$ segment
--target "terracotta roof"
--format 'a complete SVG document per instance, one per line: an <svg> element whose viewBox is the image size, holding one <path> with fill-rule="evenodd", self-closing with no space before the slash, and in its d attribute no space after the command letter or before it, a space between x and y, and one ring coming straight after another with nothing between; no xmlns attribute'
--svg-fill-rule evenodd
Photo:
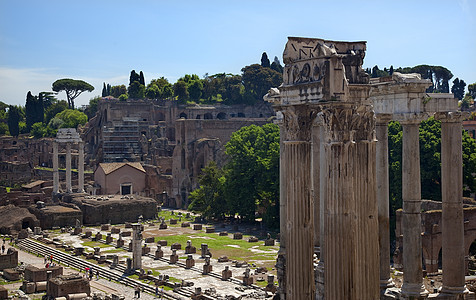
<svg viewBox="0 0 476 300"><path fill-rule="evenodd" d="M126 165L128 165L140 171L145 173L146 172L145 170L139 162L122 162L120 163L101 163L100 162L99 167L103 169L104 173L107 175L113 172Z"/></svg>

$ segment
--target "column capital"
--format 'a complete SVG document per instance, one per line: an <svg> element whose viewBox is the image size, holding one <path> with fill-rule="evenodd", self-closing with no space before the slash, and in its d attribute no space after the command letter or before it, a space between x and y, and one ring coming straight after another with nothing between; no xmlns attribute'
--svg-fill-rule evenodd
<svg viewBox="0 0 476 300"><path fill-rule="evenodd" d="M459 123L468 118L470 114L469 112L455 111L453 112L439 112L435 113L435 119L445 123Z"/></svg>
<svg viewBox="0 0 476 300"><path fill-rule="evenodd" d="M376 125L388 125L389 122L393 120L393 114L382 113L380 114L376 114Z"/></svg>
<svg viewBox="0 0 476 300"><path fill-rule="evenodd" d="M428 119L431 115L428 113L403 113L399 114L395 114L393 119L401 123L399 124L406 125L418 125L424 120Z"/></svg>
<svg viewBox="0 0 476 300"><path fill-rule="evenodd" d="M315 119L317 114L317 110L312 108L308 105L291 105L281 107L281 111L283 114L284 138L285 141L310 141L311 135L311 128Z"/></svg>
<svg viewBox="0 0 476 300"><path fill-rule="evenodd" d="M338 105L333 105L325 106L322 112L323 114L324 126L326 130L326 139L335 142L343 142L359 140L367 140L371 141L375 140L375 123L376 121L374 111L357 105Z"/></svg>

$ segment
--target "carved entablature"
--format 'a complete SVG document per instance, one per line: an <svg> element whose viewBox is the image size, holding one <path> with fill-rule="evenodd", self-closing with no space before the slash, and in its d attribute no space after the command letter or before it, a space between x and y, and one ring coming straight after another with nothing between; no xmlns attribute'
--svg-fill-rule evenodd
<svg viewBox="0 0 476 300"><path fill-rule="evenodd" d="M311 128L313 125L314 120L317 116L318 110L314 109L307 105L294 105L292 106L284 106L279 109L283 115L284 137L284 141L310 141L311 133Z"/></svg>
<svg viewBox="0 0 476 300"><path fill-rule="evenodd" d="M369 106L355 105L328 105L323 107L322 114L324 122L325 134L325 139L329 142L339 142L360 141L364 140L371 141L375 141L375 125L376 119L373 111Z"/></svg>

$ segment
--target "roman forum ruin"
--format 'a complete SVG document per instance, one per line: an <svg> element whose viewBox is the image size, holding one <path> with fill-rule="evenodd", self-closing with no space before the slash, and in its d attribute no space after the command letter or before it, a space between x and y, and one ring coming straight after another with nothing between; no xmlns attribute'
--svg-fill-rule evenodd
<svg viewBox="0 0 476 300"><path fill-rule="evenodd" d="M462 157L461 134L463 117L452 94L428 94L424 91L431 83L416 74L398 74L373 80L361 69L366 49L366 42L340 42L309 38L289 37L283 56L285 66L282 85L269 91L264 100L272 103L277 113L281 130L280 175L281 242L277 262L279 287L278 292L283 299L423 299L429 296L423 285L421 242L421 208L419 154L419 123L432 116L442 121L441 163L443 204L442 228L443 286L437 297L443 299L470 299L465 286L465 258L463 234L462 177ZM403 125L403 217L402 221L404 282L401 290L391 292L393 285L390 273L389 199L387 124L392 120L398 120ZM319 263L314 267L314 253L320 256Z"/></svg>

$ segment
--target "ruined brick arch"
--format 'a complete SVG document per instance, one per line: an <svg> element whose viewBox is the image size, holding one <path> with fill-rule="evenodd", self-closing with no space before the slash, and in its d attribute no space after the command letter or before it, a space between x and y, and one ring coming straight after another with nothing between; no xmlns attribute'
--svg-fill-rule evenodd
<svg viewBox="0 0 476 300"><path fill-rule="evenodd" d="M160 121L165 121L165 115L161 112L157 112L157 120Z"/></svg>
<svg viewBox="0 0 476 300"><path fill-rule="evenodd" d="M32 218L30 217L26 217L21 220L21 228L24 229L29 228L33 230L34 230L34 227L37 226L38 221L36 221Z"/></svg>
<svg viewBox="0 0 476 300"><path fill-rule="evenodd" d="M225 112L221 112L217 114L217 119L223 120L227 118L227 114Z"/></svg>
<svg viewBox="0 0 476 300"><path fill-rule="evenodd" d="M183 118L186 119L187 119L187 114L184 112L183 112L179 114L179 119Z"/></svg>
<svg viewBox="0 0 476 300"><path fill-rule="evenodd" d="M237 115L237 117L241 118L245 118L246 117L244 113L239 112Z"/></svg>
<svg viewBox="0 0 476 300"><path fill-rule="evenodd" d="M476 241L476 230L467 230L469 231L465 231L465 253L470 256L470 252L471 244Z"/></svg>
<svg viewBox="0 0 476 300"><path fill-rule="evenodd" d="M204 119L213 119L213 117L211 113L205 113L204 115Z"/></svg>

